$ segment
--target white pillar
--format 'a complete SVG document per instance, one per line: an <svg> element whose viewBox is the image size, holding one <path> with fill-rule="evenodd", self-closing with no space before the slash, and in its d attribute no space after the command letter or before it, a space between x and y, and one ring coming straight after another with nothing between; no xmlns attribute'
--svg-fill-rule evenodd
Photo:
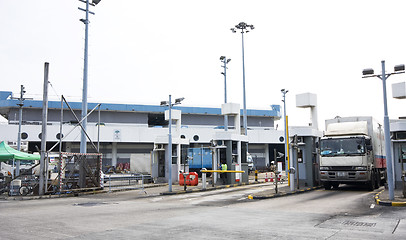
<svg viewBox="0 0 406 240"><path fill-rule="evenodd" d="M265 162L266 164L270 164L269 151L269 145L267 144L263 145L265 146L264 152L265 156Z"/></svg>
<svg viewBox="0 0 406 240"><path fill-rule="evenodd" d="M112 163L111 165L115 167L117 164L117 142L112 142Z"/></svg>

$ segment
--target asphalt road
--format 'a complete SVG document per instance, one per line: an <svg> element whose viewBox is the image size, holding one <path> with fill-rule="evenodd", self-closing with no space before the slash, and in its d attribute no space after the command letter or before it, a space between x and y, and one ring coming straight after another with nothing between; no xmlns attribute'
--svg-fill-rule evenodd
<svg viewBox="0 0 406 240"><path fill-rule="evenodd" d="M0 239L199 239L406 239L406 208L378 206L374 204L374 192L368 192L361 188L343 187L337 190L318 190L295 195L263 200L249 200L246 196L274 187L270 184L259 184L211 191L167 196L156 195L153 189L147 189L147 194L140 191L134 191L66 198L29 200L28 201L0 200Z"/></svg>

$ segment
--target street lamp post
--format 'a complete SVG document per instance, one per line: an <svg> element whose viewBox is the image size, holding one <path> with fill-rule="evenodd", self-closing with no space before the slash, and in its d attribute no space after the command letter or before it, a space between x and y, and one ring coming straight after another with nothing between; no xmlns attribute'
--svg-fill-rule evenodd
<svg viewBox="0 0 406 240"><path fill-rule="evenodd" d="M94 6L98 4L101 0L92 0L92 3L89 3L89 0L78 0L86 4L86 8L84 9L79 7L78 9L83 11L86 13L85 18L86 19L81 19L79 20L85 24L85 36L84 59L83 82L82 97L82 101L81 118L83 119L82 124L83 128L81 132L80 151L80 153L85 153L87 152L86 145L87 138L85 133L87 125L87 119L86 117L88 108L87 104L87 100L88 72L88 26L90 22L89 19L89 13L93 15L94 15L94 12L89 11L89 5Z"/></svg>
<svg viewBox="0 0 406 240"><path fill-rule="evenodd" d="M293 166L290 166L288 150L289 139L287 125L286 106L286 95L288 92L289 91L285 89L281 89L282 95L283 93L283 98L282 102L284 103L284 136L285 154L285 170L287 175L289 171L289 169ZM295 188L294 187L293 184L290 184L291 181L290 180L291 174L289 174L289 181L288 181L291 186L290 185L291 190Z"/></svg>
<svg viewBox="0 0 406 240"><path fill-rule="evenodd" d="M224 75L224 103L227 103L227 84L226 77L227 73L226 72L227 68L227 64L231 61L231 59L227 59L225 56L221 56L220 59L223 63L225 65L221 66L224 68L224 72L222 72L220 73ZM225 131L228 131L228 117L225 113L224 118L224 127Z"/></svg>
<svg viewBox="0 0 406 240"><path fill-rule="evenodd" d="M244 130L244 134L247 135L247 118L246 101L245 82L245 68L244 49L244 33L248 33L249 32L248 28L249 28L253 31L254 27L253 25L249 25L244 22L240 22L237 26L236 24L234 28L229 29L234 33L236 33L236 28L241 30L242 38L242 53L243 73L243 120Z"/></svg>
<svg viewBox="0 0 406 240"><path fill-rule="evenodd" d="M12 99L18 99L20 103L16 104L19 106L19 125L18 129L17 146L17 150L20 151L21 149L21 139L22 115L22 109L24 105L24 100L30 99L32 98L24 98L24 94L26 93L25 88L22 84L20 90L20 96L21 97L17 98L12 97ZM15 175L13 170L13 176L18 176L20 175L20 160L18 160L16 161L15 172L16 170ZM13 161L13 168L14 166L14 159Z"/></svg>
<svg viewBox="0 0 406 240"><path fill-rule="evenodd" d="M169 187L168 191L171 192L172 192L172 106L180 104L184 99L185 98L179 98L175 99L175 103L172 104L171 94L170 96L169 94L169 101L161 101L161 106L168 106L169 108L169 125L168 144L168 158L167 162L168 170L168 183Z"/></svg>
<svg viewBox="0 0 406 240"><path fill-rule="evenodd" d="M393 73L385 73L385 62L383 59L381 62L382 68L382 72L379 76L374 74L374 70L370 68L363 70L363 78L373 77L377 77L382 80L383 88L384 113L384 124L385 146L386 153L387 173L387 177L389 193L389 200L394 200L394 191L393 170L393 166L391 149L390 134L390 129L388 113L387 100L386 85L386 81L388 77L394 74L398 74L405 73L405 65L395 65Z"/></svg>

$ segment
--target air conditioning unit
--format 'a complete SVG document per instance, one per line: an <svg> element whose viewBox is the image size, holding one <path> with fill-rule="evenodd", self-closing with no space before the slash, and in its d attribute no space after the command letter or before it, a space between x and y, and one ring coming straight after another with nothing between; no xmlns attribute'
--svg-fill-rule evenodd
<svg viewBox="0 0 406 240"><path fill-rule="evenodd" d="M224 147L225 145L224 146L224 141L222 140L212 140L211 143L212 147Z"/></svg>

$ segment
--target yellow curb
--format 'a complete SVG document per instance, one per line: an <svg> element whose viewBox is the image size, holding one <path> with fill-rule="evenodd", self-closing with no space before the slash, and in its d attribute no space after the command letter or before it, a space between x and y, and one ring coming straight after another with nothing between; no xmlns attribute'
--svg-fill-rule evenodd
<svg viewBox="0 0 406 240"><path fill-rule="evenodd" d="M392 202L392 206L395 206L402 207L406 206L406 202Z"/></svg>

